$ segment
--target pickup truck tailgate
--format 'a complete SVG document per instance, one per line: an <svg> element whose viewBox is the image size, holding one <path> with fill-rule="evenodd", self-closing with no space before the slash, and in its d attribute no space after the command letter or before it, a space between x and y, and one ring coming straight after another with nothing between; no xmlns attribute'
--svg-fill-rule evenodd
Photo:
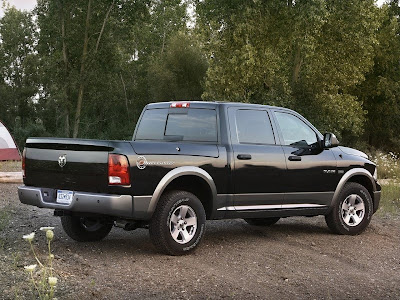
<svg viewBox="0 0 400 300"><path fill-rule="evenodd" d="M56 189L77 190L83 190L89 192L103 192L107 189L108 183L107 173L108 163L108 153L114 149L109 146L110 141L68 139L42 138L31 138L27 140L25 151L26 163L25 176L24 181L25 185Z"/></svg>

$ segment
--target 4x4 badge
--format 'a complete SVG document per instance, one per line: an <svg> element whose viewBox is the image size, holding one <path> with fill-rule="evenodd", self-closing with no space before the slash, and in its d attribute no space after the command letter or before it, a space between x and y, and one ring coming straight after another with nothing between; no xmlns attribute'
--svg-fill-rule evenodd
<svg viewBox="0 0 400 300"><path fill-rule="evenodd" d="M60 156L59 155L58 162L58 163L61 168L65 166L67 162L67 155L65 154Z"/></svg>

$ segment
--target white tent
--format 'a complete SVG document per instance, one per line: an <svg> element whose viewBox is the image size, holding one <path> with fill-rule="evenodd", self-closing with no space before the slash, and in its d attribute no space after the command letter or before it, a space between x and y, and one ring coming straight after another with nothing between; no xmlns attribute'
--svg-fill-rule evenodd
<svg viewBox="0 0 400 300"><path fill-rule="evenodd" d="M0 121L0 161L9 160L19 160L21 159L19 151L16 145L14 140L6 127Z"/></svg>

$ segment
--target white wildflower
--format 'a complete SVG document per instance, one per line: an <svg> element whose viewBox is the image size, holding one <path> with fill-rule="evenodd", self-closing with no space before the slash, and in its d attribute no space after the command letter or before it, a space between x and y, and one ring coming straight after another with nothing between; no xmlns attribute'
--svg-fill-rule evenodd
<svg viewBox="0 0 400 300"><path fill-rule="evenodd" d="M48 280L49 285L53 287L57 284L57 278L55 277L49 277Z"/></svg>
<svg viewBox="0 0 400 300"><path fill-rule="evenodd" d="M25 235L23 235L23 239L24 239L30 242L34 239L35 233L36 232L32 232L32 233Z"/></svg>
<svg viewBox="0 0 400 300"><path fill-rule="evenodd" d="M24 269L29 272L33 272L36 268L37 266L35 263L34 265L24 266Z"/></svg>

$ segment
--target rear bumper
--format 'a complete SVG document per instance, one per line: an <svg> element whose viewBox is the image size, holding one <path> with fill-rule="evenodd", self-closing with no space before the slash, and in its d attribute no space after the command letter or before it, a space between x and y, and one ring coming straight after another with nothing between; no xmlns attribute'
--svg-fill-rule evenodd
<svg viewBox="0 0 400 300"><path fill-rule="evenodd" d="M69 204L56 203L55 196L49 196L49 189L44 189L35 187L21 186L18 189L19 198L22 203L35 206L42 208L46 208L71 211L74 212L92 213L127 218L133 218L133 197L130 195L117 195L81 192L74 192L72 202Z"/></svg>

